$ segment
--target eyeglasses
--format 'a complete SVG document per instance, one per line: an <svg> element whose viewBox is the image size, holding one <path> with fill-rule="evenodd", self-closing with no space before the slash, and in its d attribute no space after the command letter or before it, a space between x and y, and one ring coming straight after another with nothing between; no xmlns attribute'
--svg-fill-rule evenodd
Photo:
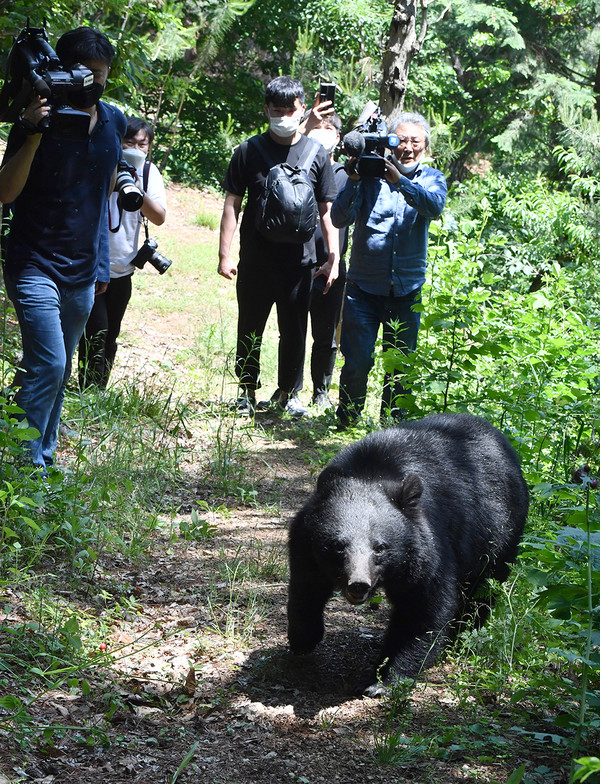
<svg viewBox="0 0 600 784"><path fill-rule="evenodd" d="M424 146L426 142L425 139L420 138L403 136L398 136L398 146L405 146L409 144L414 147L419 147Z"/></svg>

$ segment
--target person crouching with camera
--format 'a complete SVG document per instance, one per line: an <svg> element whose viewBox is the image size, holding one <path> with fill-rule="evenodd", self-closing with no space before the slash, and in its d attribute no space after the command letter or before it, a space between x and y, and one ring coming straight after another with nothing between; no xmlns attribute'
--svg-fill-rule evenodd
<svg viewBox="0 0 600 784"><path fill-rule="evenodd" d="M140 228L146 220L156 225L164 224L166 214L166 198L164 181L157 167L147 159L149 155L154 137L153 127L142 119L130 116L122 143L124 160L133 168L132 173L143 195L140 209L130 211L122 207L122 191L115 191L109 199L109 224L110 280L107 290L102 294L97 296L79 345L79 382L81 390L92 385L106 387L117 350L117 340L132 291L132 277L136 267L142 268L147 260L162 274L170 265L169 261L156 252L156 243L148 237L138 251Z"/></svg>
<svg viewBox="0 0 600 784"><path fill-rule="evenodd" d="M115 52L107 36L92 28L81 27L64 34L57 42L56 53L65 72L78 63L90 70L94 81L85 89L72 89L66 97L67 112L79 118L79 133L70 135L60 122L52 124L60 115L52 101L34 94L11 129L0 174L0 199L10 216L10 228L3 247L3 265L6 290L15 307L21 333L23 355L15 399L30 426L40 433L25 445L31 461L44 476L53 463L66 384L70 376L72 359L97 292L108 283L107 201L113 185L126 125L124 114L100 99Z"/></svg>

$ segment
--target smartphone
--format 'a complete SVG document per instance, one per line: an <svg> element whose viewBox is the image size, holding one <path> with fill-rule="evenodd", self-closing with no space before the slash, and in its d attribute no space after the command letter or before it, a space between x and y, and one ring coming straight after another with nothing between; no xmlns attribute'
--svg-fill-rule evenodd
<svg viewBox="0 0 600 784"><path fill-rule="evenodd" d="M326 101L331 101L333 107L335 101L336 85L333 83L321 83L319 90L319 103L322 103Z"/></svg>

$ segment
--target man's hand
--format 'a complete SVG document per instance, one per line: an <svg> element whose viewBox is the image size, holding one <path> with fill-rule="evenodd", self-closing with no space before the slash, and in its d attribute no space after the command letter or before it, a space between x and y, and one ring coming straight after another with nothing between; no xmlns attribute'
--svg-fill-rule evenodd
<svg viewBox="0 0 600 784"><path fill-rule="evenodd" d="M229 280L231 280L236 276L237 272L237 266L231 257L227 256L220 259L218 267L218 274Z"/></svg>
<svg viewBox="0 0 600 784"><path fill-rule="evenodd" d="M300 125L300 132L306 135L312 130L318 127L323 120L334 113L335 109L332 101L319 102L319 94L317 93L314 104L309 115Z"/></svg>
<svg viewBox="0 0 600 784"><path fill-rule="evenodd" d="M354 157L349 157L344 164L344 168L349 178L354 181L359 181L361 178L357 171L357 167L358 159Z"/></svg>
<svg viewBox="0 0 600 784"><path fill-rule="evenodd" d="M31 133L27 133L21 146L10 158L3 163L0 169L0 202L7 204L12 202L21 194L29 176L32 163L42 138L41 130L37 132L38 123L49 114L50 109L46 104L46 100L38 97L30 103L23 113L23 119L34 129Z"/></svg>
<svg viewBox="0 0 600 784"><path fill-rule="evenodd" d="M327 293L333 283L339 275L339 261L336 255L331 252L327 261L315 271L313 278L314 279L320 276L326 276L326 283L323 290L323 294Z"/></svg>
<svg viewBox="0 0 600 784"><path fill-rule="evenodd" d="M386 172L385 173L385 179L392 184L395 185L400 181L401 174L397 167L391 161L386 158L385 161Z"/></svg>
<svg viewBox="0 0 600 784"><path fill-rule="evenodd" d="M108 287L108 282L106 282L96 281L95 286L95 296L101 295L101 294L105 293Z"/></svg>
<svg viewBox="0 0 600 784"><path fill-rule="evenodd" d="M26 108L22 115L22 118L32 125L37 127L42 120L50 114L50 108L47 104L47 99L37 96ZM40 127L40 133L43 131Z"/></svg>

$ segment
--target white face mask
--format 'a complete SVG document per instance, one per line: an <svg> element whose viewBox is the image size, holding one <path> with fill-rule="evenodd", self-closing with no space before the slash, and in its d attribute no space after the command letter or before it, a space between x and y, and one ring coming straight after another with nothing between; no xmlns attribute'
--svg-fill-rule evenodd
<svg viewBox="0 0 600 784"><path fill-rule="evenodd" d="M420 162L420 158L416 162L412 162L409 164L404 164L400 162L394 153L393 157L393 161L396 166L401 173L405 175L409 174L415 171L418 167Z"/></svg>
<svg viewBox="0 0 600 784"><path fill-rule="evenodd" d="M296 133L300 125L301 120L299 116L291 115L287 115L280 117L273 117L269 115L269 122L270 130L276 135L282 138L288 138Z"/></svg>
<svg viewBox="0 0 600 784"><path fill-rule="evenodd" d="M135 147L123 149L122 155L124 159L130 164L137 170L142 167L146 159L146 153L143 151Z"/></svg>
<svg viewBox="0 0 600 784"><path fill-rule="evenodd" d="M318 141L325 149L330 154L336 146L338 138L336 133L326 128L318 128L309 132L308 136Z"/></svg>

